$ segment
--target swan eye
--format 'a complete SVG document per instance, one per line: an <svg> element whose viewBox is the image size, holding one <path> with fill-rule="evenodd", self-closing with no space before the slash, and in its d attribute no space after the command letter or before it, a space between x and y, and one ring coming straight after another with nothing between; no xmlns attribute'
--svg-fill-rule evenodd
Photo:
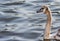
<svg viewBox="0 0 60 41"><path fill-rule="evenodd" d="M38 10L37 13L42 12L43 12L44 8L42 8Z"/></svg>
<svg viewBox="0 0 60 41"><path fill-rule="evenodd" d="M43 9L45 8L40 8Z"/></svg>
<svg viewBox="0 0 60 41"><path fill-rule="evenodd" d="M44 10L44 8L39 9L42 10Z"/></svg>
<svg viewBox="0 0 60 41"><path fill-rule="evenodd" d="M39 10L43 12L44 8L42 8Z"/></svg>

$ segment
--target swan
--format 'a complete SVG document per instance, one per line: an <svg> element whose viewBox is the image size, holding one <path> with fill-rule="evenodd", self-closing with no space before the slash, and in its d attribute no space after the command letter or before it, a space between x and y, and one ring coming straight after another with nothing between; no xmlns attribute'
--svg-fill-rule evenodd
<svg viewBox="0 0 60 41"><path fill-rule="evenodd" d="M42 8L38 10L37 13L44 12L42 13L46 14L47 18L47 22L45 28L44 37L44 41L50 41L51 34L50 33L52 21L52 13L49 7L45 5L40 7ZM54 36L53 34L52 36Z"/></svg>

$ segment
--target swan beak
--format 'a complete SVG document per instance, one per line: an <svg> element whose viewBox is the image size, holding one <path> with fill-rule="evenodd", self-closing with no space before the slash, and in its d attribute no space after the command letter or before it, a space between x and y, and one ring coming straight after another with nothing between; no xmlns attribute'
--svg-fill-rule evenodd
<svg viewBox="0 0 60 41"><path fill-rule="evenodd" d="M43 12L44 8L42 8L40 9L35 13L38 13Z"/></svg>

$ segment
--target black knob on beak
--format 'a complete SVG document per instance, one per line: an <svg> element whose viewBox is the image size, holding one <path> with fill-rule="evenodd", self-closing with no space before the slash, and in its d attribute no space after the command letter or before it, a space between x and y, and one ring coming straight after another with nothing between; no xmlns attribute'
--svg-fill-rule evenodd
<svg viewBox="0 0 60 41"><path fill-rule="evenodd" d="M35 13L39 13L39 9L38 11Z"/></svg>

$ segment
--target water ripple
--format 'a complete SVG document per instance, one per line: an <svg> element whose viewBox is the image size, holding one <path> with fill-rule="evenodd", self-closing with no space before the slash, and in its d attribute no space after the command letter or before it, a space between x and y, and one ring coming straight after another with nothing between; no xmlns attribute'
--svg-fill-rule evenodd
<svg viewBox="0 0 60 41"><path fill-rule="evenodd" d="M40 40L41 41L42 40L44 35L45 25L47 20L46 19L46 15L42 13L41 14L37 14L36 11L41 8L41 5L48 5L51 9L53 11L59 12L60 10L60 4L59 6L60 3L59 2L55 2L58 0L54 1L56 0L45 0L47 1L43 0L26 0L21 2L20 0L0 0L0 27L2 31L0 31L0 37L1 41L39 41ZM58 13L52 13L53 15L52 16L54 17L53 21L55 18L55 22L54 20L52 24L51 28L52 26L51 31L52 29L51 34L52 34L56 32L58 28L59 30L60 26L59 23L60 25L60 20L59 16L60 18L60 13L56 14ZM16 36L17 37L16 40L13 38L11 37ZM15 23L16 25L17 26L14 25ZM9 24L11 25L8 25Z"/></svg>

